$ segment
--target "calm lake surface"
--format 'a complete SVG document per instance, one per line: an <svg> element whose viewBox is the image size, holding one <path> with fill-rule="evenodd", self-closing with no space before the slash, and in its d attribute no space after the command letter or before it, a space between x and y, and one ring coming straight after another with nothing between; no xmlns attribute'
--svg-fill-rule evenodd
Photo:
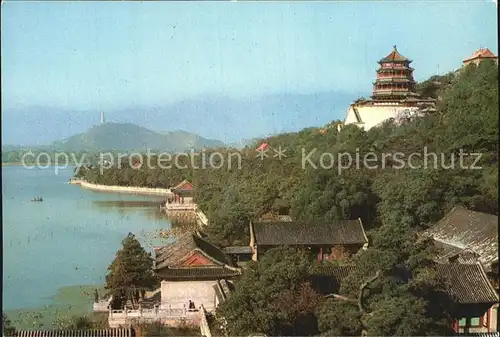
<svg viewBox="0 0 500 337"><path fill-rule="evenodd" d="M55 295L61 288L79 285L103 285L106 271L116 252L121 246L121 240L130 232L134 233L148 251L152 251L152 245L163 243L151 234L158 230L170 228L170 223L166 217L160 213L159 207L162 197L154 197L94 192L66 183L72 175L73 168L62 169L57 176L53 167L45 169L28 169L18 166L2 167L3 239L3 310L47 307L51 305ZM35 196L42 196L44 201L40 203L30 201Z"/></svg>

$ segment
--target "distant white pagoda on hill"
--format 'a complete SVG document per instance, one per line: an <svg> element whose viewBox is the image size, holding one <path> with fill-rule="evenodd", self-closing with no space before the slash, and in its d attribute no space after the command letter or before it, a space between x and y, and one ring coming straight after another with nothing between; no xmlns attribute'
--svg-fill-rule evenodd
<svg viewBox="0 0 500 337"><path fill-rule="evenodd" d="M105 112L101 111L100 116L100 123L101 125L105 124L105 118L104 113Z"/></svg>

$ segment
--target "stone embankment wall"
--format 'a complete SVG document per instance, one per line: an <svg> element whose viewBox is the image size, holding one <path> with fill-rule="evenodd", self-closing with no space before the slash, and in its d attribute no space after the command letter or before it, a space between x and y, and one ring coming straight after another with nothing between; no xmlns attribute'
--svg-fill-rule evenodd
<svg viewBox="0 0 500 337"><path fill-rule="evenodd" d="M73 179L69 182L72 184L79 185L84 188L97 191L109 192L124 193L138 194L157 195L162 195L169 196L173 195L170 189L156 188L136 187L118 186L114 186L102 185L90 183L83 180Z"/></svg>

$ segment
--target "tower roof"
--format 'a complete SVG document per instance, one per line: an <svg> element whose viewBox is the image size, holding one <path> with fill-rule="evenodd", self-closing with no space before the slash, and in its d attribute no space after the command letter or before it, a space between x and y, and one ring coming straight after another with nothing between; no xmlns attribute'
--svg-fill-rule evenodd
<svg viewBox="0 0 500 337"><path fill-rule="evenodd" d="M399 53L397 49L396 45L393 46L393 51L388 55L380 60L379 63L388 62L411 62L411 60L410 60Z"/></svg>
<svg viewBox="0 0 500 337"><path fill-rule="evenodd" d="M473 54L468 58L463 61L464 62L465 62L480 58L491 58L496 59L497 57L487 48L480 48Z"/></svg>

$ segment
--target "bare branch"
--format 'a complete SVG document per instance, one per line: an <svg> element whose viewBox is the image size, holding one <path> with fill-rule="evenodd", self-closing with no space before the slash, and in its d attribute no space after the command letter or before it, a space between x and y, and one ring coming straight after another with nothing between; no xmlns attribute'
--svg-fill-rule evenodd
<svg viewBox="0 0 500 337"><path fill-rule="evenodd" d="M370 283L374 281L380 276L381 272L382 271L378 270L375 275L367 280L363 283L361 285L359 289L358 306L358 307L360 311L363 315L366 315L366 311L364 307L363 306L363 294L365 289Z"/></svg>

